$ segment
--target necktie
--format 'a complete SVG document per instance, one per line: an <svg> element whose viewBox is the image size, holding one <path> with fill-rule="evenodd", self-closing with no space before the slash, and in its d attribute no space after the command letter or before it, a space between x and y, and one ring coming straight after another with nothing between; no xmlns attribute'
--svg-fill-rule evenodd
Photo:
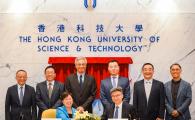
<svg viewBox="0 0 195 120"><path fill-rule="evenodd" d="M114 117L112 118L118 118L118 111L119 107L117 106L116 106L114 114Z"/></svg>
<svg viewBox="0 0 195 120"><path fill-rule="evenodd" d="M49 95L50 100L51 99L52 91L52 83L49 83L48 91Z"/></svg>
<svg viewBox="0 0 195 120"><path fill-rule="evenodd" d="M82 89L82 75L80 75L80 86Z"/></svg>
<svg viewBox="0 0 195 120"><path fill-rule="evenodd" d="M117 87L116 82L116 77L112 77L113 79L113 87L116 88Z"/></svg>
<svg viewBox="0 0 195 120"><path fill-rule="evenodd" d="M20 101L20 105L22 105L23 99L23 87L20 87L20 99L19 97Z"/></svg>

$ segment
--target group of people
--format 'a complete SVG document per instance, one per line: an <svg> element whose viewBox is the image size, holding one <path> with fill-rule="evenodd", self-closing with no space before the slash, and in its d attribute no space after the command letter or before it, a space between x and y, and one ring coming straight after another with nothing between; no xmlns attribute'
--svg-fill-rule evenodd
<svg viewBox="0 0 195 120"><path fill-rule="evenodd" d="M100 99L104 107L104 112L100 119L106 120L110 118L120 119L125 118L132 120L134 119L139 120L163 120L165 117L165 120L190 120L191 118L189 110L189 107L191 103L192 97L191 85L187 82L182 79L181 76L182 69L180 65L176 63L170 66L170 72L173 79L164 84L161 82L153 78L154 70L154 66L150 63L145 63L142 67L143 80L135 82L133 92L130 91L130 86L129 79L124 77L120 76L120 67L118 61L113 60L108 62L108 70L111 76L101 81L100 92ZM87 111L91 113L92 111L92 104L95 99L97 90L97 85L94 77L90 75L86 74L87 60L85 57L77 57L75 60L75 67L77 71L67 77L64 84L61 83L55 80L56 75L54 67L50 66L46 67L44 72L46 80L36 85L36 90L32 87L26 84L27 76L27 72L24 70L18 70L16 73L16 78L17 84L12 86L8 88L6 96L5 105L5 120L41 120L41 116L44 111L51 108L56 109L56 118L60 118L63 120L69 120L70 118L74 118L76 111L82 112ZM133 105L129 104L131 94L133 94ZM38 108L38 116L37 113L37 106ZM164 113L166 108L166 114Z"/></svg>

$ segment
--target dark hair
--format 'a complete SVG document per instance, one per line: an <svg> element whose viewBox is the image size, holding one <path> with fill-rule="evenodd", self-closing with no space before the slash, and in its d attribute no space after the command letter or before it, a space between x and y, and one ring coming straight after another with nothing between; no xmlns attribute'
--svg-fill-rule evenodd
<svg viewBox="0 0 195 120"><path fill-rule="evenodd" d="M53 66L47 66L44 71L46 74L47 69L51 68L54 69L55 72L55 70Z"/></svg>
<svg viewBox="0 0 195 120"><path fill-rule="evenodd" d="M114 92L118 91L122 93L123 93L123 91L121 87L115 87L117 88L113 88L110 90L110 94L112 94Z"/></svg>
<svg viewBox="0 0 195 120"><path fill-rule="evenodd" d="M21 69L16 71L16 75L20 72L25 72L27 75L27 72L25 70Z"/></svg>
<svg viewBox="0 0 195 120"><path fill-rule="evenodd" d="M108 65L111 63L116 62L119 66L119 62L116 60L110 60L108 63Z"/></svg>
<svg viewBox="0 0 195 120"><path fill-rule="evenodd" d="M170 68L170 69L175 65L176 65L181 69L182 69L180 64L176 63L175 63L171 65Z"/></svg>
<svg viewBox="0 0 195 120"><path fill-rule="evenodd" d="M72 98L72 94L69 92L63 92L60 97L61 100L63 100L70 95Z"/></svg>
<svg viewBox="0 0 195 120"><path fill-rule="evenodd" d="M153 64L149 63L144 63L142 67L142 71L143 69L146 65L148 65L152 66L152 67L154 71L154 67Z"/></svg>

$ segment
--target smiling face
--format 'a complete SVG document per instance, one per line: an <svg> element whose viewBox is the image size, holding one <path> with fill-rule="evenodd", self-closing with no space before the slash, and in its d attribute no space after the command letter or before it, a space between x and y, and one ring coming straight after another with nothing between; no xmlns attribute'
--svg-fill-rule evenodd
<svg viewBox="0 0 195 120"><path fill-rule="evenodd" d="M123 99L123 95L122 92L118 91L114 91L116 92L112 92L111 95L112 100L116 105L120 105L121 104Z"/></svg>
<svg viewBox="0 0 195 120"><path fill-rule="evenodd" d="M143 72L144 79L148 80L152 79L154 73L154 69L152 65L146 64L148 65L144 65L142 69L142 74Z"/></svg>
<svg viewBox="0 0 195 120"><path fill-rule="evenodd" d="M81 74L85 72L86 71L87 63L86 59L79 59L75 61L75 66L76 68L78 73Z"/></svg>
<svg viewBox="0 0 195 120"><path fill-rule="evenodd" d="M64 106L67 108L71 108L73 103L73 99L70 94L69 96L68 94L68 96L64 98L62 102L63 102Z"/></svg>
<svg viewBox="0 0 195 120"><path fill-rule="evenodd" d="M110 62L108 65L108 70L111 76L117 76L119 73L119 66L117 62Z"/></svg>
<svg viewBox="0 0 195 120"><path fill-rule="evenodd" d="M45 71L45 76L47 81L50 82L54 80L56 76L55 70L52 68L47 68Z"/></svg>
<svg viewBox="0 0 195 120"><path fill-rule="evenodd" d="M180 65L172 65L170 69L170 72L173 78L173 80L180 80L181 78L181 73L182 71L180 67L178 66Z"/></svg>
<svg viewBox="0 0 195 120"><path fill-rule="evenodd" d="M27 73L24 71L18 71L16 74L16 80L19 85L22 86L26 83L27 77Z"/></svg>

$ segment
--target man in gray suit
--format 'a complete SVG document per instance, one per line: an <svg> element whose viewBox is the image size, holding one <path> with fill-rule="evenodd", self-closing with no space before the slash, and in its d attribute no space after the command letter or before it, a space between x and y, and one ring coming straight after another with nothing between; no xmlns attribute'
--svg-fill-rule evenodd
<svg viewBox="0 0 195 120"><path fill-rule="evenodd" d="M165 85L165 89L166 97L165 101L166 109L166 116L165 120L190 120L191 118L190 112L189 111L189 107L191 103L192 99L192 94L191 85L187 82L182 79L181 78L181 74L182 70L181 66L177 63L173 64L172 64L170 68L170 72L172 76L172 80L167 82Z"/></svg>
<svg viewBox="0 0 195 120"><path fill-rule="evenodd" d="M87 63L87 59L84 57L77 57L75 60L75 65L77 72L72 74L68 76L65 83L66 89L68 92L72 93L73 99L74 101L73 106L78 109L77 110L81 112L85 111L92 112L92 104L94 100L96 95L97 87L95 79L93 76L87 74L86 71Z"/></svg>
<svg viewBox="0 0 195 120"><path fill-rule="evenodd" d="M39 109L38 118L38 120L40 120L43 111L48 109L51 108L56 108L62 105L62 103L60 99L60 97L64 90L64 85L61 83L55 80L56 74L54 68L51 66L49 66L45 68L45 74L46 80L42 82L37 84L36 89L36 102Z"/></svg>
<svg viewBox="0 0 195 120"><path fill-rule="evenodd" d="M110 91L112 88L121 87L123 90L124 99L123 100L128 103L129 103L130 99L130 92L129 79L124 77L119 76L119 72L120 70L118 61L114 60L112 60L108 62L108 70L110 74L110 77L107 78L101 81L100 96L100 98L105 108L108 105L109 106L113 104L110 93Z"/></svg>

